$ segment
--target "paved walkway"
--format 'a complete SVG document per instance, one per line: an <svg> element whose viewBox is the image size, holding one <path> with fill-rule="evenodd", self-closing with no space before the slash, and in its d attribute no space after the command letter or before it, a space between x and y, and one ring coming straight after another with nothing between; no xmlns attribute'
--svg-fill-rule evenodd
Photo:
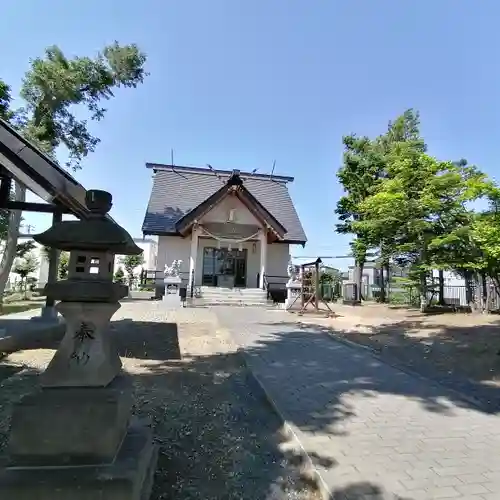
<svg viewBox="0 0 500 500"><path fill-rule="evenodd" d="M444 387L401 371L381 361L365 350L340 343L313 328L301 329L283 312L252 309L216 308L216 313L222 326L232 333L233 338L247 353L249 365L273 399L287 421L295 428L298 438L316 463L323 479L332 493L332 499L425 500L446 498L478 500L498 500L500 496L500 417L480 411Z"/></svg>

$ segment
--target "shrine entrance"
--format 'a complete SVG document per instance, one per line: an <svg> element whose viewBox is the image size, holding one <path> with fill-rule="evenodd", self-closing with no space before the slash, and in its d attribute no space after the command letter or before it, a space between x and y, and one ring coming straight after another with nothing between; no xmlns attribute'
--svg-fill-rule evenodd
<svg viewBox="0 0 500 500"><path fill-rule="evenodd" d="M240 250L236 249L205 247L203 250L203 256L202 285L209 286L229 288L238 287L242 288L246 287L247 279L247 249Z"/></svg>

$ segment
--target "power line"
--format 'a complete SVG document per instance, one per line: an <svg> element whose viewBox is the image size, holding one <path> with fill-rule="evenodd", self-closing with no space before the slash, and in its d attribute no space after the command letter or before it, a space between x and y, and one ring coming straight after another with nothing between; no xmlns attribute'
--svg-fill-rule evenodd
<svg viewBox="0 0 500 500"><path fill-rule="evenodd" d="M328 256L321 256L323 255L317 256L319 255L313 256L292 256L292 258L299 259L314 259L318 258L325 259L337 259L350 258L354 258L354 255L350 254L348 255ZM374 253L369 253L365 255L367 256L365 257L374 257L378 255Z"/></svg>

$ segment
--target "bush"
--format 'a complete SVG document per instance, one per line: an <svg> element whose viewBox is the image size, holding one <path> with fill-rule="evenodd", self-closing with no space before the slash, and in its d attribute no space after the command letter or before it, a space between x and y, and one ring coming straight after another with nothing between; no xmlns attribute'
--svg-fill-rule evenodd
<svg viewBox="0 0 500 500"><path fill-rule="evenodd" d="M123 269L120 265L115 273L114 278L114 282L119 283L125 284L125 274Z"/></svg>

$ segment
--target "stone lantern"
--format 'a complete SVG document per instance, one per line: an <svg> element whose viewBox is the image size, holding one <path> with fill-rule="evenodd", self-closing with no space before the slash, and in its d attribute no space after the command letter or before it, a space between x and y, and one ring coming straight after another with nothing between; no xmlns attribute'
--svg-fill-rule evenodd
<svg viewBox="0 0 500 500"><path fill-rule="evenodd" d="M59 301L56 308L66 320L66 333L58 349L41 378L41 390L22 399L14 409L9 444L10 466L0 473L0 498L68 500L114 499L143 500L149 498L157 457L150 428L130 421L133 399L131 379L123 373L121 359L107 331L111 318L120 307L119 300L128 295L128 286L113 282L114 255L139 255L142 251L124 229L105 216L112 206L112 197L107 191L87 191L86 204L92 215L86 221L62 221L34 238L40 244L70 252L68 279L46 284L45 291Z"/></svg>

